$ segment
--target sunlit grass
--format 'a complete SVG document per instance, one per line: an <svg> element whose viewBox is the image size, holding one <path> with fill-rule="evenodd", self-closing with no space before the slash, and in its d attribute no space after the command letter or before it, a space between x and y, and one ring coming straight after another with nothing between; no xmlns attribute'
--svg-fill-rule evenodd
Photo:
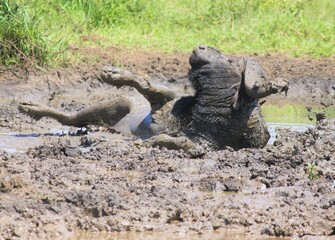
<svg viewBox="0 0 335 240"><path fill-rule="evenodd" d="M50 53L49 57L57 62L64 61L66 55L72 52L66 51L68 46L95 45L99 47L107 47L115 44L128 47L152 48L156 50L168 52L177 51L189 51L196 45L203 43L216 47L228 53L256 53L260 54L273 53L281 53L292 56L335 56L335 1L331 0L227 0L223 1L217 0L104 0L18 0L19 5L24 7L25 12L29 18L34 30L39 33L36 38L44 41ZM103 37L101 41L83 41L83 36L92 35Z"/></svg>
<svg viewBox="0 0 335 240"><path fill-rule="evenodd" d="M41 33L37 29L36 25L38 20L30 18L24 10L24 6L19 6L16 4L6 0L0 1L0 63L7 65L14 63L26 61L35 61L42 64L48 61L48 50L47 45L43 39Z"/></svg>

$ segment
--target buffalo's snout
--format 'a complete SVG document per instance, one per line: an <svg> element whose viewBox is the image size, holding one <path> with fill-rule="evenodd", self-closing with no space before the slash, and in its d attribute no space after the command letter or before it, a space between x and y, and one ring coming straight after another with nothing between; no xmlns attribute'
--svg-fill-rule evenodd
<svg viewBox="0 0 335 240"><path fill-rule="evenodd" d="M204 45L199 45L198 48L200 50L206 50L206 46Z"/></svg>
<svg viewBox="0 0 335 240"><path fill-rule="evenodd" d="M198 46L194 48L193 53L197 53L199 51L203 51L207 49L207 46L201 44L201 45Z"/></svg>

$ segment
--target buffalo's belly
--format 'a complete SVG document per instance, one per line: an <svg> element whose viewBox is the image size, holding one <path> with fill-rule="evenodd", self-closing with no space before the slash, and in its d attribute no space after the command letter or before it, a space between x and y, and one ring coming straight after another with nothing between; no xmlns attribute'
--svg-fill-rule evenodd
<svg viewBox="0 0 335 240"><path fill-rule="evenodd" d="M193 121L188 134L192 138L197 141L203 141L207 142L215 148L220 149L224 148L226 146L230 146L236 149L247 147L263 147L267 142L270 136L266 125L261 113L258 104L247 108L241 109L238 111L234 111L231 107L218 109L207 109L207 111L197 111L193 116Z"/></svg>

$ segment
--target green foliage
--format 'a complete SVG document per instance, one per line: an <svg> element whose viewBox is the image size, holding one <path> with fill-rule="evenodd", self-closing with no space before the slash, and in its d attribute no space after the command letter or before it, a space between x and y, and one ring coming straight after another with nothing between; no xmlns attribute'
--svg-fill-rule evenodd
<svg viewBox="0 0 335 240"><path fill-rule="evenodd" d="M15 4L9 8L11 13L6 13L10 0L0 0L1 6L1 39L2 47L16 45L21 40L25 40L25 49L32 49L22 54L10 54L1 49L1 59L16 56L23 58L31 55L36 57L38 49L52 48L61 51L66 46L80 46L90 44L98 44L102 47L116 44L131 47L148 47L170 52L175 51L189 51L195 46L202 43L216 47L227 53L241 53L245 52L263 54L277 52L281 52L295 56L309 55L316 56L335 56L335 1L331 0L215 0L73 0L17 0L19 7ZM100 36L105 41L83 41L83 36ZM7 43L2 42L7 31L10 39Z"/></svg>
<svg viewBox="0 0 335 240"><path fill-rule="evenodd" d="M153 19L151 14L155 12L147 11L150 5L150 1L140 1L118 0L100 0L96 1L86 0L57 0L58 4L68 11L72 13L78 11L84 13L85 20L88 27L93 28L98 28L107 26L111 27L119 25L123 25L128 24L131 20L140 16L143 21L149 20L150 23Z"/></svg>
<svg viewBox="0 0 335 240"><path fill-rule="evenodd" d="M318 179L319 177L318 172L316 166L317 165L313 162L314 163L307 163L306 172L308 176L309 180L313 181L314 180Z"/></svg>
<svg viewBox="0 0 335 240"><path fill-rule="evenodd" d="M46 44L43 39L41 34L36 26L38 20L29 18L29 17L23 6L22 7L11 1L5 0L1 0L0 5L0 63L7 65L15 63L31 62L32 60L39 64L42 64L48 61L49 53Z"/></svg>
<svg viewBox="0 0 335 240"><path fill-rule="evenodd" d="M126 45L136 45L152 47L168 51L190 51L196 44L203 43L217 47L227 52L256 52L262 54L269 52L282 51L288 52L296 56L304 54L311 54L315 56L330 56L335 55L334 43L335 39L335 2L331 0L250 0L173 0L169 1L161 0L99 0L95 1L85 0L55 0L58 4L74 18L83 23L86 29L95 29L99 34L109 37L110 42Z"/></svg>

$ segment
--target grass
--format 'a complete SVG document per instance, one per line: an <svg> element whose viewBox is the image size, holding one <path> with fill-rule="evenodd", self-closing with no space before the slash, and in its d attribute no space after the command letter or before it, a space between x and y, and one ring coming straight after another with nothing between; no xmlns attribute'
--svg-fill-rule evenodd
<svg viewBox="0 0 335 240"><path fill-rule="evenodd" d="M335 55L335 0L227 0L223 1L217 0L106 0L17 0L21 12L25 16L22 21L28 24L30 31L34 32L27 44L31 46L43 46L36 49L44 49L44 43L48 52L46 59L53 59L57 62L62 62L71 51L66 51L68 46L78 46L93 45L99 47L105 47L116 44L126 47L152 48L159 51L171 52L176 51L188 52L196 45L202 43L210 45L220 49L227 53L255 53L259 54L274 53L281 53L292 56L300 56L327 57ZM8 29L26 29L25 25L17 25L0 10L1 23L8 24ZM88 35L101 37L102 41L83 41L83 37ZM2 43L7 38L1 30L0 37ZM37 56L35 52L27 52L23 55L30 55ZM0 0L3 4L9 0ZM1 51L1 58L6 59ZM16 17L23 15L15 13ZM16 42L11 38L10 43Z"/></svg>
<svg viewBox="0 0 335 240"><path fill-rule="evenodd" d="M24 7L5 0L0 2L0 62L3 64L8 65L19 62L35 60L39 63L46 63L48 60L48 52L46 43L44 41L40 32L36 30L36 24L38 21L29 18L28 14L24 11Z"/></svg>

